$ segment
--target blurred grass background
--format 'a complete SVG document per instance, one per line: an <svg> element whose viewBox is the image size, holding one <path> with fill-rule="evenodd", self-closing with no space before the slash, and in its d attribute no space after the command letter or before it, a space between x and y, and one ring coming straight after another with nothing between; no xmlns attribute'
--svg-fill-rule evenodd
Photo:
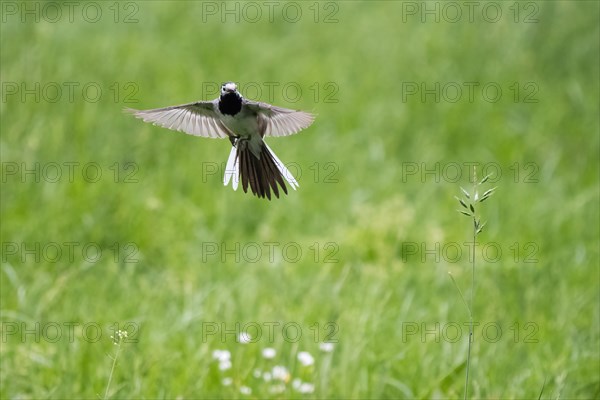
<svg viewBox="0 0 600 400"><path fill-rule="evenodd" d="M459 185L470 188L467 163L500 166L496 195L482 205L482 219L489 222L479 241L498 245L503 253L487 263L478 252L475 321L503 329L496 342L476 329L470 392L474 398L537 398L545 382L542 398L592 398L600 396L599 301L599 6L596 1L500 2L501 18L488 23L480 11L490 3L478 2L472 23L464 3L458 23L444 18L444 3L365 1L297 3L303 16L292 24L279 1L270 22L266 4L257 2L263 13L257 22L220 14L224 2L97 2L103 15L94 24L83 19L81 2L70 21L65 4L56 23L50 9L39 22L21 13L25 6L44 13L44 3L3 2L1 33L1 155L2 161L1 398L96 398L104 393L114 352L110 337L115 327L129 327L133 342L124 344L110 391L115 398L172 398L301 397L288 381L284 393L272 394L270 384L253 377L254 369L284 364L294 377L315 384L314 398L451 398L463 395L468 313L447 273L451 271L464 293L469 294L470 268L466 246L459 261L441 251L444 245L469 241L470 222L455 212ZM225 163L230 143L192 137L142 123L122 113L123 107L152 108L217 97L202 92L203 85L230 81L261 86L261 101L317 112L315 125L295 136L267 141L279 157L301 172L299 190L271 203L222 186L222 170L209 175L205 169ZM445 86L450 81L465 89L457 102L405 94L407 85ZM253 322L264 328L257 343L239 344L233 335L207 335L208 325L233 329ZM56 260L34 247L76 242L73 258L63 254ZM220 372L210 354L216 349L231 350L233 369ZM72 101L65 90L54 102L49 83L77 83ZM497 102L486 101L479 88L491 82L504 90ZM55 162L62 167L62 179L51 183L40 170ZM280 330L286 322L302 326L302 336L295 343ZM81 165L98 165L102 176L96 183L82 177ZM80 253L86 243L102 248L102 257L92 263ZM303 94L293 104L281 89L288 82L300 86ZM295 358L298 351L308 351L316 357L313 367L301 367ZM98 102L85 97L81 90L89 82L103 91ZM95 342L81 329L86 324L102 327L102 337ZM460 180L441 172L456 163L462 167ZM319 341L336 340L332 353L319 352ZM479 82L473 100L468 99L465 82ZM422 14L424 7L440 7L440 19ZM263 360L261 349L276 348L276 360ZM40 83L40 98L24 94L22 84L34 89ZM68 162L79 163L72 180L67 177ZM61 325L59 340L43 328ZM264 82L279 83L270 99ZM464 328L457 341L451 329L457 322ZM257 245L262 253L258 262L249 262ZM279 323L270 339L265 323ZM64 324L76 324L72 341ZM278 242L271 259L266 243ZM239 393L242 385L253 389L250 396ZM22 174L38 165L40 174ZM225 6L243 8L247 4L231 2ZM232 377L232 385L223 386L223 377ZM206 253L215 244L219 254Z"/></svg>

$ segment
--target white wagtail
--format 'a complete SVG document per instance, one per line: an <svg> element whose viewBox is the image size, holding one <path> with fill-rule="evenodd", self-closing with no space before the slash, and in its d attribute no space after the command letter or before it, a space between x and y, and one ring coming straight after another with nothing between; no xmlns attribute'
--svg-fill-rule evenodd
<svg viewBox="0 0 600 400"><path fill-rule="evenodd" d="M249 184L253 194L259 197L271 199L271 188L276 197L279 197L278 183L287 195L287 189L283 179L287 181L294 190L299 186L294 177L264 141L264 136L288 136L310 126L316 116L306 112L277 107L266 103L250 101L242 97L235 83L228 82L222 85L220 97L212 101L202 101L176 106L146 110L127 109L127 111L146 122L193 135L214 138L229 138L232 147L225 170L224 181L225 187L231 179L233 189L236 190L241 176L242 188L246 193Z"/></svg>

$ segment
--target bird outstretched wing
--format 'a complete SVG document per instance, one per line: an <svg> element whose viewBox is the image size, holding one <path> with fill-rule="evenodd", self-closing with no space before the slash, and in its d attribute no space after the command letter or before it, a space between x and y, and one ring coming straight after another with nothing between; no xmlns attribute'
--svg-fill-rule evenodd
<svg viewBox="0 0 600 400"><path fill-rule="evenodd" d="M296 133L310 126L313 122L316 116L310 113L298 110L295 110L274 106L267 103L247 101L245 105L258 114L259 124L262 128L264 136L288 136Z"/></svg>
<svg viewBox="0 0 600 400"><path fill-rule="evenodd" d="M149 122L170 129L184 132L191 135L213 138L226 138L232 135L228 128L220 121L216 110L217 106L216 101L200 101L192 103L169 107L145 110L125 109L125 111L130 113L146 122Z"/></svg>

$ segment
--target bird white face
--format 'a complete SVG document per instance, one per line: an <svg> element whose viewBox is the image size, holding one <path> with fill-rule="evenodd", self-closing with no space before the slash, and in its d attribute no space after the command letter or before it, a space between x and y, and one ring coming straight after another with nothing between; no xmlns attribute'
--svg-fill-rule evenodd
<svg viewBox="0 0 600 400"><path fill-rule="evenodd" d="M228 83L223 84L221 89L221 93L223 94L229 92L235 92L237 89L237 87L235 83L231 82L226 82Z"/></svg>

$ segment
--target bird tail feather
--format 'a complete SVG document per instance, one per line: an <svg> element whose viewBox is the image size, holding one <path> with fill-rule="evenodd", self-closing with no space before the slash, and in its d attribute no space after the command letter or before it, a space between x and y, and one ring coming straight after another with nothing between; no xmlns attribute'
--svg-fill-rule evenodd
<svg viewBox="0 0 600 400"><path fill-rule="evenodd" d="M260 157L256 157L252 152L247 141L238 141L231 151L227 163L224 179L224 186L232 180L232 186L236 191L241 177L243 191L246 193L249 186L253 194L258 197L271 199L271 190L275 196L279 199L280 187L286 195L287 193L286 180L295 191L299 185L295 178L269 147L263 142L260 149Z"/></svg>

